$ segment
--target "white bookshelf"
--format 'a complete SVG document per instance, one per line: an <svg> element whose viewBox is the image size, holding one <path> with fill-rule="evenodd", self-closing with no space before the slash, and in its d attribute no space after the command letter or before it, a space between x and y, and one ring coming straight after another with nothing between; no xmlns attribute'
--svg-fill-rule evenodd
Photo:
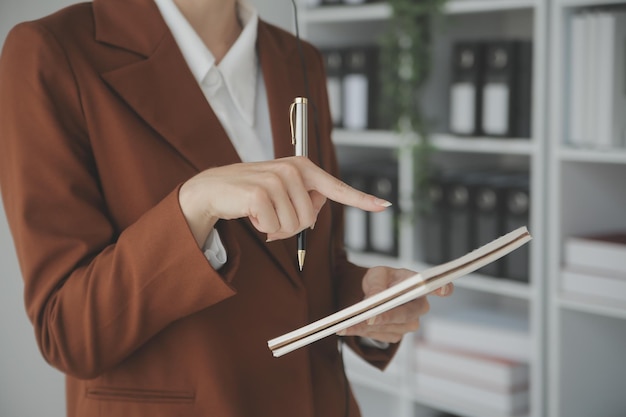
<svg viewBox="0 0 626 417"><path fill-rule="evenodd" d="M474 168L493 163L504 168L522 166L531 173L531 222L528 226L534 238L531 245L530 283L523 283L474 273L457 281L455 294L452 299L431 299L432 311L428 314L438 314L453 305L475 304L512 305L520 307L529 320L531 347L528 353L531 372L529 417L545 416L547 388L545 371L546 318L545 301L546 281L544 275L545 247L545 197L549 194L546 181L547 151L546 87L548 83L547 48L548 43L547 20L548 0L449 0L445 8L447 18L446 29L436 34L433 60L436 69L424 91L424 97L438 122L431 139L436 151L436 161L445 164L468 164ZM500 37L522 37L533 39L533 76L532 131L530 139L461 138L446 133L445 123L447 87L450 79L449 61L452 41L465 38L482 39ZM349 354L345 354L347 371L360 403L365 417L387 415L398 417L430 416L438 412L446 412L468 417L484 417L493 414L482 408L447 400L444 392L442 396L427 395L416 389L414 380L413 337L409 334L387 372L380 372ZM412 219L413 161L410 152L405 152L417 138L406 138L389 131L351 131L336 129L332 138L338 148L340 160L353 160L370 155L384 155L398 160L401 216L399 256L391 257L367 253L350 253L350 260L365 266L384 265L422 270L430 266L421 261L419 234ZM391 9L385 2L357 6L326 6L310 9L300 6L300 29L305 38L320 47L374 44L391 14ZM386 404L388 411L381 415L377 404Z"/></svg>
<svg viewBox="0 0 626 417"><path fill-rule="evenodd" d="M547 300L549 323L547 336L548 365L547 394L549 399L548 415L573 417L626 415L626 399L623 388L626 384L626 362L623 355L626 344L626 303L562 291L560 284L561 271L563 264L563 243L567 237L602 230L626 230L626 219L623 208L626 203L626 148L603 150L574 148L567 145L568 101L567 87L569 80L568 51L570 46L569 21L574 13L581 10L601 8L607 10L624 5L624 0L554 0L551 4L550 23L552 51L550 63L550 105L548 178L550 192L548 196L547 214L549 226L546 265L549 287Z"/></svg>

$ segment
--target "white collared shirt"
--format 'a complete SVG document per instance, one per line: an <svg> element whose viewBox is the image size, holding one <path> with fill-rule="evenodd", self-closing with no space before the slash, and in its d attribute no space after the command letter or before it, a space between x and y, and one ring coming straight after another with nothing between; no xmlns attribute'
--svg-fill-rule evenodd
<svg viewBox="0 0 626 417"><path fill-rule="evenodd" d="M243 27L241 34L219 64L215 65L215 58L172 0L155 0L188 66L243 162L251 162L274 159L274 153L266 91L261 69L258 63L256 48L258 21L258 13L247 0L237 0L239 17Z"/></svg>
<svg viewBox="0 0 626 417"><path fill-rule="evenodd" d="M247 162L261 161L274 159L274 153L266 89L256 51L258 20L258 12L245 0L237 0L238 13L243 29L238 38L220 62L216 66L214 56L172 0L154 0L158 7L178 46L191 72L223 127L242 161ZM217 270L227 262L226 251L215 228L206 240L203 250L212 266Z"/></svg>

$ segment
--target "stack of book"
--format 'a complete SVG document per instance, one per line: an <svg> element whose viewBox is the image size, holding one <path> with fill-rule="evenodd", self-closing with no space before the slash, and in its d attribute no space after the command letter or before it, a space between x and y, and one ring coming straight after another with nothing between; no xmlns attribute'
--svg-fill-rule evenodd
<svg viewBox="0 0 626 417"><path fill-rule="evenodd" d="M567 138L570 146L604 149L626 146L626 120L623 116L626 112L626 49L626 13L622 11L591 11L587 10L572 15L570 24L569 68L568 87L569 119Z"/></svg>
<svg viewBox="0 0 626 417"><path fill-rule="evenodd" d="M569 293L581 294L586 296L599 297L625 303L626 299L626 231L568 237L565 242L564 265L561 277L562 290Z"/></svg>
<svg viewBox="0 0 626 417"><path fill-rule="evenodd" d="M423 324L423 334L415 349L416 368L415 377L417 394L437 398L443 398L465 408L475 410L484 416L518 416L529 410L529 366L530 344L527 318L512 312L472 309L450 315L440 316L433 315L426 318Z"/></svg>
<svg viewBox="0 0 626 417"><path fill-rule="evenodd" d="M490 241L510 230L529 223L530 219L530 201L529 176L527 172L480 171L447 172L431 178L422 215L422 235L425 261L430 264L437 264L457 257L473 248ZM529 248L525 247L513 254L481 269L480 273L524 282L528 282Z"/></svg>
<svg viewBox="0 0 626 417"><path fill-rule="evenodd" d="M532 42L527 40L499 40L463 41L454 44L452 54L452 78L450 88L449 131L460 136L481 136L526 138L530 137L531 119Z"/></svg>

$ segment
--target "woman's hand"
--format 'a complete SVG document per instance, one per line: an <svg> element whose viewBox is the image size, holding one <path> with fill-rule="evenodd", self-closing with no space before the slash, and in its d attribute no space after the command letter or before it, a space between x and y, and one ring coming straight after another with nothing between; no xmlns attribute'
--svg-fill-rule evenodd
<svg viewBox="0 0 626 417"><path fill-rule="evenodd" d="M319 212L327 199L369 211L383 211L390 203L352 188L343 182L327 173L304 157L291 157L264 162L235 164L206 170L187 181L180 189L179 200L184 215L200 247L219 219L234 219L247 217L259 231L267 234L268 241L288 238L315 224Z"/></svg>
<svg viewBox="0 0 626 417"><path fill-rule="evenodd" d="M430 307L426 295L406 303L374 317L369 320L350 327L337 333L342 336L361 336L384 342L395 343L399 342L406 333L417 331L420 324L420 318L428 312ZM416 273L406 269L398 269L386 267L375 267L368 270L363 279L362 286L365 298L370 297L412 276ZM440 296L447 296L453 293L453 284L448 284L433 293Z"/></svg>

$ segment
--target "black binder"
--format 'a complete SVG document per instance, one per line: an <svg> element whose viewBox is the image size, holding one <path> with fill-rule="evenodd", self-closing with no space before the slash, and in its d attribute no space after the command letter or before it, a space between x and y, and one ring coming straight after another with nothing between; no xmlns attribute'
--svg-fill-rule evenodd
<svg viewBox="0 0 626 417"><path fill-rule="evenodd" d="M343 125L345 129L359 130L375 128L377 123L376 108L378 84L377 75L378 57L377 48L368 46L359 46L348 49L345 54L343 85Z"/></svg>
<svg viewBox="0 0 626 417"><path fill-rule="evenodd" d="M514 135L521 138L530 138L532 134L532 84L533 62L533 50L532 41L519 41L517 54L518 58L519 72L517 79L517 122Z"/></svg>
<svg viewBox="0 0 626 417"><path fill-rule="evenodd" d="M346 248L354 251L363 252L369 250L369 221L367 212L357 208L346 206L344 209L344 244ZM354 188L362 191L368 193L370 192L371 176L367 164L359 163L342 164L340 168L340 176L343 181Z"/></svg>
<svg viewBox="0 0 626 417"><path fill-rule="evenodd" d="M472 198L473 189L472 178L474 174L468 173L459 173L449 180L446 185L445 190L445 196L448 209L448 238L447 236L448 247L447 251L450 259L454 259L463 255L472 249L472 237L474 232Z"/></svg>
<svg viewBox="0 0 626 417"><path fill-rule="evenodd" d="M437 265L450 260L447 250L449 245L448 242L449 235L448 228L448 207L446 203L445 192L445 180L442 174L431 177L425 195L426 200L420 216L422 225L421 229L424 261L433 265Z"/></svg>
<svg viewBox="0 0 626 417"><path fill-rule="evenodd" d="M391 256L398 256L399 228L399 220L400 214L398 200L398 167L397 163L390 161L375 161L370 163L366 164L370 169L371 175L369 192L374 195L387 201L392 202L392 206L381 212L376 213L372 212L368 213L369 225L368 229L369 233L369 251Z"/></svg>
<svg viewBox="0 0 626 417"><path fill-rule="evenodd" d="M528 173L523 173L518 175L513 179L506 191L505 200L506 204L505 225L505 230L513 230L519 227L529 225L530 220L530 206L531 204L529 183L530 179ZM529 282L530 245L525 245L503 258L503 276L513 280L525 282Z"/></svg>
<svg viewBox="0 0 626 417"><path fill-rule="evenodd" d="M508 40L487 42L485 46L485 73L483 82L481 131L484 135L498 137L530 137L530 125L532 54L532 47L529 41Z"/></svg>
<svg viewBox="0 0 626 417"><path fill-rule="evenodd" d="M321 51L324 58L327 77L327 87L330 109L334 127L341 127L343 122L343 96L342 89L343 73L344 69L343 64L344 58L343 51L339 49L327 49Z"/></svg>
<svg viewBox="0 0 626 417"><path fill-rule="evenodd" d="M511 176L507 174L495 173L485 175L484 180L477 186L473 196L475 240L473 244L474 247L479 247L505 234L505 213L506 209L505 202L507 187L511 180ZM496 277L503 277L503 267L502 260L500 259L478 270L478 272Z"/></svg>
<svg viewBox="0 0 626 417"><path fill-rule="evenodd" d="M480 124L482 108L482 100L481 95L482 91L483 61L483 45L479 42L458 42L453 46L452 59L452 81L450 87L450 94L449 129L452 134L464 136L473 136L480 135Z"/></svg>

